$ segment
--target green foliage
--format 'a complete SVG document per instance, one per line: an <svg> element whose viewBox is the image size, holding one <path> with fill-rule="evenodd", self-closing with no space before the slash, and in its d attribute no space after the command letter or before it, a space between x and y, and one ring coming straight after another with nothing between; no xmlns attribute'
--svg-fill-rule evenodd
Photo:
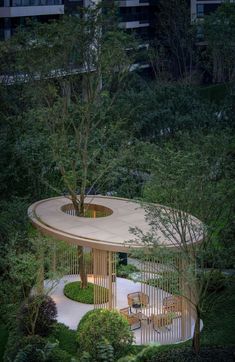
<svg viewBox="0 0 235 362"><path fill-rule="evenodd" d="M212 73L214 82L234 81L235 59L235 51L233 46L235 39L235 7L234 3L227 2L219 6L216 12L212 12L210 15L205 18L204 26L205 32L205 37L208 44L207 46L209 55L212 65Z"/></svg>
<svg viewBox="0 0 235 362"><path fill-rule="evenodd" d="M111 346L112 346L115 358L120 357L127 351L131 344L133 340L133 334L130 330L127 321L117 312L105 310L104 309L91 311L88 316L84 315L85 321L81 320L80 324L78 326L77 339L79 346L79 351L89 351L93 360L96 360L100 342L101 344L104 338L105 338Z"/></svg>
<svg viewBox="0 0 235 362"><path fill-rule="evenodd" d="M24 350L28 345L32 346L27 348L34 350L33 351L41 350L40 351L44 350L44 349L46 345L46 340L39 336L35 335L36 336L32 336L22 337L20 338L18 330L12 330L9 335L9 336L4 355L4 362L12 361L16 358L17 354L20 350ZM26 352L24 353L27 353L27 349Z"/></svg>
<svg viewBox="0 0 235 362"><path fill-rule="evenodd" d="M0 324L0 361L2 361L8 338L8 331L5 325L1 323Z"/></svg>
<svg viewBox="0 0 235 362"><path fill-rule="evenodd" d="M136 357L131 355L129 356L130 355L123 357L119 359L118 358L118 362L135 362L136 361Z"/></svg>
<svg viewBox="0 0 235 362"><path fill-rule="evenodd" d="M43 350L40 349L33 345L29 344L27 346L20 350L17 354L15 360L14 358L14 362L40 362L45 361L44 356Z"/></svg>
<svg viewBox="0 0 235 362"><path fill-rule="evenodd" d="M64 293L68 298L82 303L89 304L94 304L94 284L90 283L89 282L87 288L82 289L81 287L80 289L80 282L72 282L67 284L66 284L64 288ZM106 302L108 299L108 292L107 288L101 287L98 288L103 291L101 292L104 293L104 298L103 302Z"/></svg>
<svg viewBox="0 0 235 362"><path fill-rule="evenodd" d="M49 337L49 340L54 340L59 342L59 348L73 355L75 355L77 351L76 332L77 331L72 330L68 327L61 323L55 323L53 326L52 332Z"/></svg>
<svg viewBox="0 0 235 362"><path fill-rule="evenodd" d="M36 295L38 296L33 296L28 298L28 300L23 303L19 311L18 317L19 329L24 335L37 334L41 336L47 336L52 331L53 325L56 321L57 314L57 310L56 305L52 298L48 296L42 296Z"/></svg>
<svg viewBox="0 0 235 362"><path fill-rule="evenodd" d="M97 357L98 361L103 362L114 362L114 350L112 346L107 339L104 338L97 346Z"/></svg>
<svg viewBox="0 0 235 362"><path fill-rule="evenodd" d="M158 288L162 289L166 288L166 284L170 291L171 289L172 294L179 295L181 291L179 280L179 274L176 272L171 272L167 271L169 272L161 272L157 273L157 277L156 278L147 280L147 284L158 287Z"/></svg>
<svg viewBox="0 0 235 362"><path fill-rule="evenodd" d="M230 88L228 84L215 84L217 85L212 85L198 88L198 92L202 98L202 100L206 98L207 99L211 102L214 102L218 104L222 102L222 106L225 99L225 98L229 96L229 92Z"/></svg>
<svg viewBox="0 0 235 362"><path fill-rule="evenodd" d="M127 278L131 278L131 274L139 271L139 269L135 266L131 264L124 265L120 264L118 264L117 267L117 272L116 272L118 277Z"/></svg>
<svg viewBox="0 0 235 362"><path fill-rule="evenodd" d="M82 356L80 358L80 362L92 362L92 360L91 356L89 352L84 351L82 354Z"/></svg>
<svg viewBox="0 0 235 362"><path fill-rule="evenodd" d="M157 346L159 347L151 346L147 347L141 352L137 355L134 361L137 362L153 362L157 361L162 362L166 362L170 361L175 362L188 362L192 361L196 362L203 361L209 361L233 362L233 348L225 347L203 347L199 355L195 355L192 351L190 347L188 347L183 344L178 346L169 346L171 345L163 346Z"/></svg>
<svg viewBox="0 0 235 362"><path fill-rule="evenodd" d="M233 275L231 282L228 285L227 289L220 292L220 298L218 298L217 303L213 304L211 308L204 313L203 313L202 317L204 325L201 338L203 345L215 345L234 346L235 344L234 332L235 316L235 311L234 307L235 303L235 280Z"/></svg>
<svg viewBox="0 0 235 362"><path fill-rule="evenodd" d="M48 362L71 362L73 356L66 351L57 347L53 349L52 350L49 354L45 361Z"/></svg>

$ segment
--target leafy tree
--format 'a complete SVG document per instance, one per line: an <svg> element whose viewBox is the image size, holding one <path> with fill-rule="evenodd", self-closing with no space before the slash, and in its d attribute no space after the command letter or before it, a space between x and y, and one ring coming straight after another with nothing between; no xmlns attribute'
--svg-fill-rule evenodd
<svg viewBox="0 0 235 362"><path fill-rule="evenodd" d="M19 328L22 333L26 335L34 335L36 334L42 336L47 336L51 331L56 320L57 315L57 311L55 302L48 296L41 295L37 295L28 298L27 302L24 302L20 308L18 316Z"/></svg>
<svg viewBox="0 0 235 362"><path fill-rule="evenodd" d="M196 29L190 18L190 8L188 4L185 0L161 0L159 3L159 13L157 25L157 37L154 45L153 50L150 54L151 63L153 64L156 76L159 77L162 73L171 73L173 79L178 78L181 80L191 83L193 80L197 58L195 45L196 35ZM160 57L160 63L159 60L159 55Z"/></svg>
<svg viewBox="0 0 235 362"><path fill-rule="evenodd" d="M231 165L227 153L228 147L233 137L226 132L221 134L226 141L218 147L216 134L206 136L203 143L198 133L198 144L189 139L181 136L180 141L182 142L181 149L179 143L175 148L168 144L162 151L161 155L157 155L155 165L155 173L146 191L147 201L158 202L158 205L146 205L146 218L152 228L148 235L137 229L133 230L137 239L146 245L145 252L164 258L164 262L183 282L183 287L175 291L188 301L195 311L196 315L196 320L193 338L193 349L198 354L200 347L200 319L203 313L216 302L217 292L223 284L223 279L217 279L216 288L211 288L214 279L218 272L223 266L224 253L225 249L221 241L222 233L232 219L231 214L234 208L234 189L231 174L225 175ZM179 266L173 262L176 251L172 249L165 247L158 235L160 230L166 242L177 249L177 253L182 262ZM198 217L202 221L198 223L191 215ZM232 254L232 246L229 246L230 254Z"/></svg>
<svg viewBox="0 0 235 362"><path fill-rule="evenodd" d="M31 24L30 28L20 30L10 45L9 52L14 52L17 47L16 61L13 65L13 69L17 69L19 75L13 76L14 82L26 81L24 88L28 94L31 104L36 103L24 116L31 120L31 125L40 124L41 129L46 131L46 137L43 130L41 140L48 140L47 145L50 149L47 170L54 169L61 178L61 183L54 184L52 179L47 179L48 172L37 171L42 181L55 192L60 193L64 188L64 194L72 201L76 216L85 216L86 212L85 195L104 183L105 177L113 167L124 149L123 137L116 138L116 144L109 148L110 140L118 127L119 120L109 123L109 114L118 95L121 85L128 74L131 62L126 53L126 48L131 40L118 27L112 12L105 15L101 4L84 10L80 17L73 16L64 18L60 21L47 24ZM83 247L78 247L79 264L82 287L87 288L87 276L85 271L84 262ZM41 169L44 164L43 157L39 157L42 161ZM29 93L34 88L30 98Z"/></svg>
<svg viewBox="0 0 235 362"><path fill-rule="evenodd" d="M235 4L231 3L221 4L217 10L211 14L205 17L204 25L205 37L208 44L207 51L208 49L209 59L211 60L212 68L212 74L213 82L220 82L233 81L235 76L235 49L234 45L235 41Z"/></svg>

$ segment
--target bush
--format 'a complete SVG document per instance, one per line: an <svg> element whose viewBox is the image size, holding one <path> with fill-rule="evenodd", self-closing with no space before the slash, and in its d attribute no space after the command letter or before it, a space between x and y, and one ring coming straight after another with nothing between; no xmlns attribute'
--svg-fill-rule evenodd
<svg viewBox="0 0 235 362"><path fill-rule="evenodd" d="M232 362L234 357L234 348L230 347L202 347L200 351L199 355L195 355L191 347L181 346L174 346L148 346L136 356L135 362L170 362L209 362L213 361L228 362Z"/></svg>
<svg viewBox="0 0 235 362"><path fill-rule="evenodd" d="M53 328L53 330L50 336L50 340L54 338L54 340L59 342L59 348L66 351L67 352L72 354L76 354L77 350L76 333L77 332L68 328L68 327L61 323L56 323Z"/></svg>
<svg viewBox="0 0 235 362"><path fill-rule="evenodd" d="M65 285L64 289L64 293L66 297L75 301L87 304L93 304L94 302L94 284L90 283L88 283L88 287L85 289L81 289L80 286L81 283L79 281L75 282L72 282ZM104 299L102 302L104 303L108 301L108 289L100 286L99 288L103 290Z"/></svg>
<svg viewBox="0 0 235 362"><path fill-rule="evenodd" d="M118 312L100 309L89 312L89 316L85 315L78 326L77 339L79 345L79 349L81 352L88 351L95 362L97 356L100 343L102 343L104 337L113 348L114 354L114 358L118 358L125 354L128 350L133 341L133 333L130 331L128 323Z"/></svg>
<svg viewBox="0 0 235 362"><path fill-rule="evenodd" d="M49 355L46 360L46 362L71 362L72 356L66 351L57 347L53 349Z"/></svg>
<svg viewBox="0 0 235 362"><path fill-rule="evenodd" d="M104 337L101 342L97 345L97 357L98 361L103 362L113 362L114 360L114 351L112 346Z"/></svg>
<svg viewBox="0 0 235 362"><path fill-rule="evenodd" d="M120 277L124 278L128 278L130 277L132 273L139 272L139 269L135 266L130 264L126 265L123 265L121 264L117 266L117 276Z"/></svg>
<svg viewBox="0 0 235 362"><path fill-rule="evenodd" d="M131 355L127 356L126 356L119 359L118 360L117 362L136 362L136 357Z"/></svg>
<svg viewBox="0 0 235 362"><path fill-rule="evenodd" d="M228 286L228 282L227 280L228 278L219 271L215 271L210 275L206 276L206 279L209 278L210 278L209 282L208 289L207 289L209 293L218 292L222 291ZM205 279L205 283L207 283L207 279L206 281Z"/></svg>
<svg viewBox="0 0 235 362"><path fill-rule="evenodd" d="M14 360L14 362L41 362L46 359L44 359L44 352L43 350L38 348L34 345L28 344L27 346L22 349L18 352L16 357Z"/></svg>
<svg viewBox="0 0 235 362"><path fill-rule="evenodd" d="M23 303L19 311L18 319L20 331L25 335L36 334L42 336L47 336L51 332L53 325L56 321L57 313L56 305L54 301L48 296L34 296L30 297L28 301ZM34 327L30 319L36 319Z"/></svg>
<svg viewBox="0 0 235 362"><path fill-rule="evenodd" d="M19 334L17 330L16 331L12 331L9 336L8 342L6 348L4 355L4 362L14 361L18 353L26 348L26 346L31 345L33 350L37 350L36 349L40 350L44 349L44 348L46 344L46 340L41 337L36 335L34 336L29 336L21 338L19 338ZM27 355L27 350L25 352ZM33 351L32 354L33 356ZM36 356L35 359L36 361Z"/></svg>

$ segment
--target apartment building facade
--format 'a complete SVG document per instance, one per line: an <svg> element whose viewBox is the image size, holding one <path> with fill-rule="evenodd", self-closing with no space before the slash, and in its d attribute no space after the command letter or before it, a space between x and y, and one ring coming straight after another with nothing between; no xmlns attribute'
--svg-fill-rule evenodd
<svg viewBox="0 0 235 362"><path fill-rule="evenodd" d="M223 3L227 1L228 2L235 3L235 0L191 0L191 17L192 21L199 19L203 19L204 17L212 12L216 11L219 6Z"/></svg>
<svg viewBox="0 0 235 362"><path fill-rule="evenodd" d="M57 19L65 13L76 13L79 8L88 6L99 1L100 0L0 0L0 39L8 39L13 35L17 27L25 24L28 18L33 18L38 20L41 22L46 22L52 19ZM154 15L157 9L157 0L123 0L119 1L115 1L119 8L120 22L120 26L128 32L134 32L144 39L149 39L153 33L153 30L155 26L154 19Z"/></svg>

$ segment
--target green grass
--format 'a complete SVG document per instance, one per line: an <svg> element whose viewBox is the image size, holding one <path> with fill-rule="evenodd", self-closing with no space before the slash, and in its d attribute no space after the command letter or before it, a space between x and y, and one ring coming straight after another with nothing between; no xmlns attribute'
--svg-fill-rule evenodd
<svg viewBox="0 0 235 362"><path fill-rule="evenodd" d="M94 284L90 283L88 283L88 287L85 289L81 289L80 287L81 283L79 281L66 284L64 288L64 293L66 297L73 300L81 303L90 304L94 304ZM108 301L108 289L103 287L99 286L99 293L103 295L103 300L99 302L104 303Z"/></svg>
<svg viewBox="0 0 235 362"><path fill-rule="evenodd" d="M3 324L0 324L0 361L3 361L3 357L8 337L8 332L6 328Z"/></svg>

